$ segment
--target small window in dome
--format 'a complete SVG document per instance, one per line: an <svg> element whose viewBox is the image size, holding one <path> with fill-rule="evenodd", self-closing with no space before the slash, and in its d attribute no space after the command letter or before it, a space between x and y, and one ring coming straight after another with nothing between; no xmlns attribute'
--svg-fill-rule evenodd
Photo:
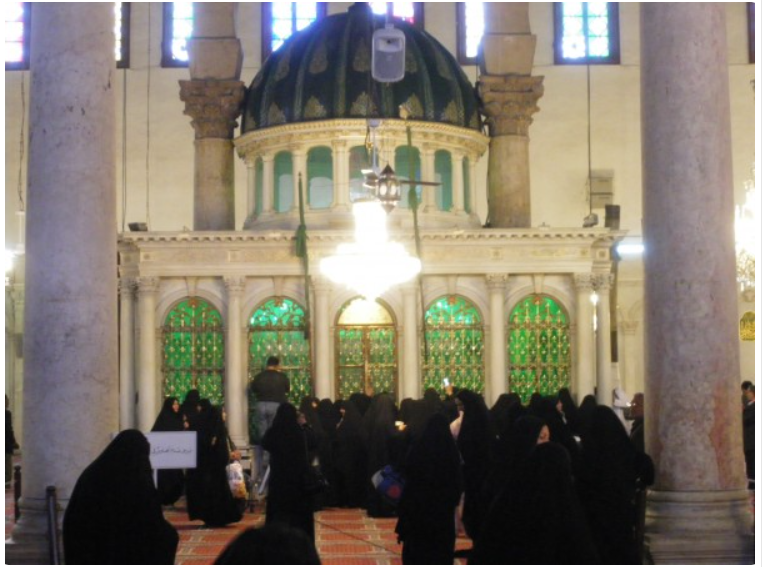
<svg viewBox="0 0 762 567"><path fill-rule="evenodd" d="M327 2L263 2L262 7L262 62L266 60L269 55L279 49L295 32L303 30L315 21L325 17L327 10Z"/></svg>
<svg viewBox="0 0 762 567"><path fill-rule="evenodd" d="M375 15L384 15L392 18L396 18L412 24L423 30L423 2L368 2Z"/></svg>
<svg viewBox="0 0 762 567"><path fill-rule="evenodd" d="M619 38L618 3L594 2L562 2L554 4L555 28L555 64L618 64L620 60L619 55Z"/></svg>
<svg viewBox="0 0 762 567"><path fill-rule="evenodd" d="M194 16L193 2L164 2L162 67L187 67L189 62L188 47L188 40L192 37Z"/></svg>
<svg viewBox="0 0 762 567"><path fill-rule="evenodd" d="M21 70L29 68L29 42L30 24L31 2L6 2L5 7L5 56L6 70Z"/></svg>

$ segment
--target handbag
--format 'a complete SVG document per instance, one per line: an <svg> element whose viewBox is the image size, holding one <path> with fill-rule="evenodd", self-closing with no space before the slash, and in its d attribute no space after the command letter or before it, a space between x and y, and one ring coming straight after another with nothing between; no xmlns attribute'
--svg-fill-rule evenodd
<svg viewBox="0 0 762 567"><path fill-rule="evenodd" d="M390 465L387 465L372 475L372 482L377 492L381 495L384 500L393 505L397 505L402 494L405 482L402 475Z"/></svg>
<svg viewBox="0 0 762 567"><path fill-rule="evenodd" d="M309 466L305 471L303 475L303 489L306 494L312 496L319 494L327 490L330 486L328 481L318 466Z"/></svg>

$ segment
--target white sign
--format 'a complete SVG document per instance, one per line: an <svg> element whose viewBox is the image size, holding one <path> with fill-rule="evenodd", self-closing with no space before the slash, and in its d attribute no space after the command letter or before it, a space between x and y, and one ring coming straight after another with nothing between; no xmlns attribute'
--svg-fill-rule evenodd
<svg viewBox="0 0 762 567"><path fill-rule="evenodd" d="M183 432L156 432L144 433L150 444L150 458L152 470L197 468L196 439L197 432L193 431L185 431Z"/></svg>

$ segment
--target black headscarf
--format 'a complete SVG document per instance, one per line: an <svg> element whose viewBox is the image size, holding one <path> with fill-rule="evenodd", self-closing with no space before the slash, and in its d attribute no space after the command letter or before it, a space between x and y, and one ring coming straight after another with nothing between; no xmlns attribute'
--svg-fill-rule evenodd
<svg viewBox="0 0 762 567"><path fill-rule="evenodd" d="M196 388L188 391L182 404L180 410L181 414L183 414L188 422L191 429L195 429L194 422L199 413L198 407L201 400L199 392Z"/></svg>
<svg viewBox="0 0 762 567"><path fill-rule="evenodd" d="M574 401L568 388L561 388L558 393L558 399L561 403L564 416L567 424L574 435L579 435L578 410L576 403Z"/></svg>
<svg viewBox="0 0 762 567"><path fill-rule="evenodd" d="M489 512L481 537L475 544L469 564L552 564L598 564L598 559L581 513L573 486L571 465L568 454L562 446L553 442L535 446L508 486L495 501Z"/></svg>
<svg viewBox="0 0 762 567"><path fill-rule="evenodd" d="M270 524L256 529L251 528L244 531L228 545L214 563L218 565L321 565L320 559L314 544L302 531L283 524Z"/></svg>
<svg viewBox="0 0 762 567"><path fill-rule="evenodd" d="M366 490L367 458L367 447L363 440L362 425L362 417L352 401L340 401L336 403L343 412L343 416L336 430L336 441L334 447L334 458L336 474L336 482L335 489L338 506L360 507L365 505Z"/></svg>
<svg viewBox="0 0 762 567"><path fill-rule="evenodd" d="M372 402L372 398L364 393L354 393L349 396L349 401L353 402L362 416L364 416L370 406Z"/></svg>
<svg viewBox="0 0 762 567"><path fill-rule="evenodd" d="M125 430L118 435L95 461L84 470L74 487L63 521L63 534L65 557L68 564L173 564L179 537L176 530L164 519L158 495L153 483L149 459L150 447L144 435L136 430Z"/></svg>
<svg viewBox="0 0 762 567"><path fill-rule="evenodd" d="M169 397L164 400L162 408L151 430L152 431L184 431L184 423L181 411L175 412L173 408L174 403L179 400L175 397Z"/></svg>
<svg viewBox="0 0 762 567"><path fill-rule="evenodd" d="M157 487L162 505L173 505L182 495L185 483L185 476L182 469L162 469L157 472ZM184 422L182 413L174 411L173 406L178 399L174 397L169 397L164 400L162 409L155 422L152 431L165 432L171 432L184 431Z"/></svg>

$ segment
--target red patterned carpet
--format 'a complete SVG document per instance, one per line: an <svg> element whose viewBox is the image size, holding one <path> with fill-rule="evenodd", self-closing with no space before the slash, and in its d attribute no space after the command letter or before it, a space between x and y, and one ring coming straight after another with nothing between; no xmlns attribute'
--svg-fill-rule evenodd
<svg viewBox="0 0 762 567"><path fill-rule="evenodd" d="M364 511L351 509L328 509L315 514L316 542L323 565L401 565L401 545L397 544L394 532L395 519L380 519L368 518ZM165 516L178 530L180 541L176 560L176 564L199 565L212 564L221 551L241 530L260 525L264 522L264 504L258 504L253 513L247 512L242 521L227 528L205 528L200 521L188 521L183 499L175 509L165 508ZM5 497L5 534L8 539L13 528L13 491L6 488ZM463 549L471 546L470 539L458 538L457 549Z"/></svg>

